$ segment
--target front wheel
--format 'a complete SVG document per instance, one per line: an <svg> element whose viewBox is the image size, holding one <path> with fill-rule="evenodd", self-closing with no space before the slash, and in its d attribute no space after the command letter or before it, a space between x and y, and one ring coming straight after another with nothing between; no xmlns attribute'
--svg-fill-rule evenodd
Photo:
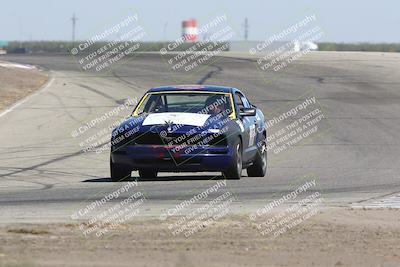
<svg viewBox="0 0 400 267"><path fill-rule="evenodd" d="M110 172L111 180L114 182L118 182L130 179L131 177L131 169L126 166L122 165L114 164L110 157Z"/></svg>
<svg viewBox="0 0 400 267"><path fill-rule="evenodd" d="M234 145L235 150L234 150L231 164L228 169L223 172L223 176L227 179L239 179L241 178L242 168L242 148L240 140L240 138Z"/></svg>

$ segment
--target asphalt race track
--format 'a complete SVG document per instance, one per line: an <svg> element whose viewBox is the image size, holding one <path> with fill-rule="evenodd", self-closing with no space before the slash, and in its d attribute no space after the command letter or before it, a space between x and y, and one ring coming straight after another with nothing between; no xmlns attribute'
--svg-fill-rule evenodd
<svg viewBox="0 0 400 267"><path fill-rule="evenodd" d="M305 56L281 71L263 71L257 68L255 60L237 55L216 58L212 63L188 74L184 71L172 71L165 59L155 54L139 54L124 64L116 64L110 72L100 74L82 71L72 56L38 55L2 55L1 60L37 65L51 72L52 79L46 87L10 112L0 117L0 210L2 222L32 222L69 220L72 213L88 203L121 186L109 180L109 153L83 152L80 143L90 136L86 133L75 137L71 137L71 132L93 119L111 110L129 98L141 97L145 90L155 86L177 84L211 84L231 86L242 89L253 103L263 109L266 116L271 117L304 101L306 96L315 96L325 115L318 133L307 138L290 149L276 154L269 150L267 176L259 178L244 177L238 181L227 181L227 189L235 195L234 212L245 212L264 205L273 199L293 190L304 181L315 179L318 185L312 189L321 192L327 206L363 205L399 193L400 188L400 58L397 54L379 53L340 53L316 52ZM157 181L139 181L138 190L145 192L147 201L142 216L158 216L163 209L169 208L216 183L217 173L194 173L184 174L166 173ZM103 129L106 123L90 129L91 135ZM119 113L120 118L128 116L133 107ZM137 173L133 171L132 176L137 177Z"/></svg>

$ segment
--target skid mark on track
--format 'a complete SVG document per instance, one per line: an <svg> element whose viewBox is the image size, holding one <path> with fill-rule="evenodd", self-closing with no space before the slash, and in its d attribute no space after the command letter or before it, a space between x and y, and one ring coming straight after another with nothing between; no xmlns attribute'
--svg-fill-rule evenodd
<svg viewBox="0 0 400 267"><path fill-rule="evenodd" d="M49 95L53 96L58 102L60 105L65 114L74 121L80 123L82 123L79 119L74 116L69 110L68 112L68 108L64 103L60 96L58 96L55 94L51 92L50 91ZM43 125L47 124L47 122L46 122L41 125Z"/></svg>
<svg viewBox="0 0 400 267"><path fill-rule="evenodd" d="M224 70L221 67L214 65L211 66L217 69L215 70L209 71L206 75L199 80L198 80L196 84L202 85L203 84L209 79L218 74L222 72Z"/></svg>
<svg viewBox="0 0 400 267"><path fill-rule="evenodd" d="M98 90L89 86L82 84L75 84L78 86L86 89L97 94L113 101L117 104L121 104L121 100L119 99L117 99L112 96Z"/></svg>
<svg viewBox="0 0 400 267"><path fill-rule="evenodd" d="M127 80L128 79L124 79L120 74L119 76L116 72L116 70L112 70L114 71L112 73L115 78L120 82L126 86L135 90L139 89L143 89L143 87L137 84Z"/></svg>
<svg viewBox="0 0 400 267"><path fill-rule="evenodd" d="M34 170L40 167L41 167L60 161L77 156L81 155L85 153L83 150L79 150L79 151L72 153L67 154L63 156L58 157L53 159L48 160L38 164L33 165L28 167L22 168L18 170L12 171L4 174L0 174L0 178L21 173L28 171ZM110 142L106 142L101 144L93 148L99 148L105 145Z"/></svg>

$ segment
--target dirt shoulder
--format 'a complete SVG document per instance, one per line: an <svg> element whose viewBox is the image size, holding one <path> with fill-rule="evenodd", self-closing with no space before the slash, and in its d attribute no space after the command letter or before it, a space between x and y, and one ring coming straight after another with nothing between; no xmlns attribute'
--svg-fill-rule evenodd
<svg viewBox="0 0 400 267"><path fill-rule="evenodd" d="M41 87L47 80L48 76L45 72L34 69L30 69L14 68L4 67L0 66L0 111L4 110L19 100L30 94Z"/></svg>
<svg viewBox="0 0 400 267"><path fill-rule="evenodd" d="M0 266L149 266L400 266L400 210L376 210L326 209L288 231L275 238L268 238L261 235L254 222L250 221L248 216L231 216L220 219L189 237L172 235L168 227L176 218L165 221L141 218L128 224L120 225L115 231L100 238L94 236L84 237L78 224L39 224L0 225ZM266 218L258 218L258 223Z"/></svg>

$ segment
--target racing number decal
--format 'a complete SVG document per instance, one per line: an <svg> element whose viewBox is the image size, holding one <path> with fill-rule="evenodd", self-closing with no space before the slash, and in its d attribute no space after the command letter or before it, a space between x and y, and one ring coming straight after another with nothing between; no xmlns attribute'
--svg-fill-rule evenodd
<svg viewBox="0 0 400 267"><path fill-rule="evenodd" d="M249 147L250 147L254 144L255 140L255 134L256 136L255 130L255 126L254 124L250 126L249 129Z"/></svg>

